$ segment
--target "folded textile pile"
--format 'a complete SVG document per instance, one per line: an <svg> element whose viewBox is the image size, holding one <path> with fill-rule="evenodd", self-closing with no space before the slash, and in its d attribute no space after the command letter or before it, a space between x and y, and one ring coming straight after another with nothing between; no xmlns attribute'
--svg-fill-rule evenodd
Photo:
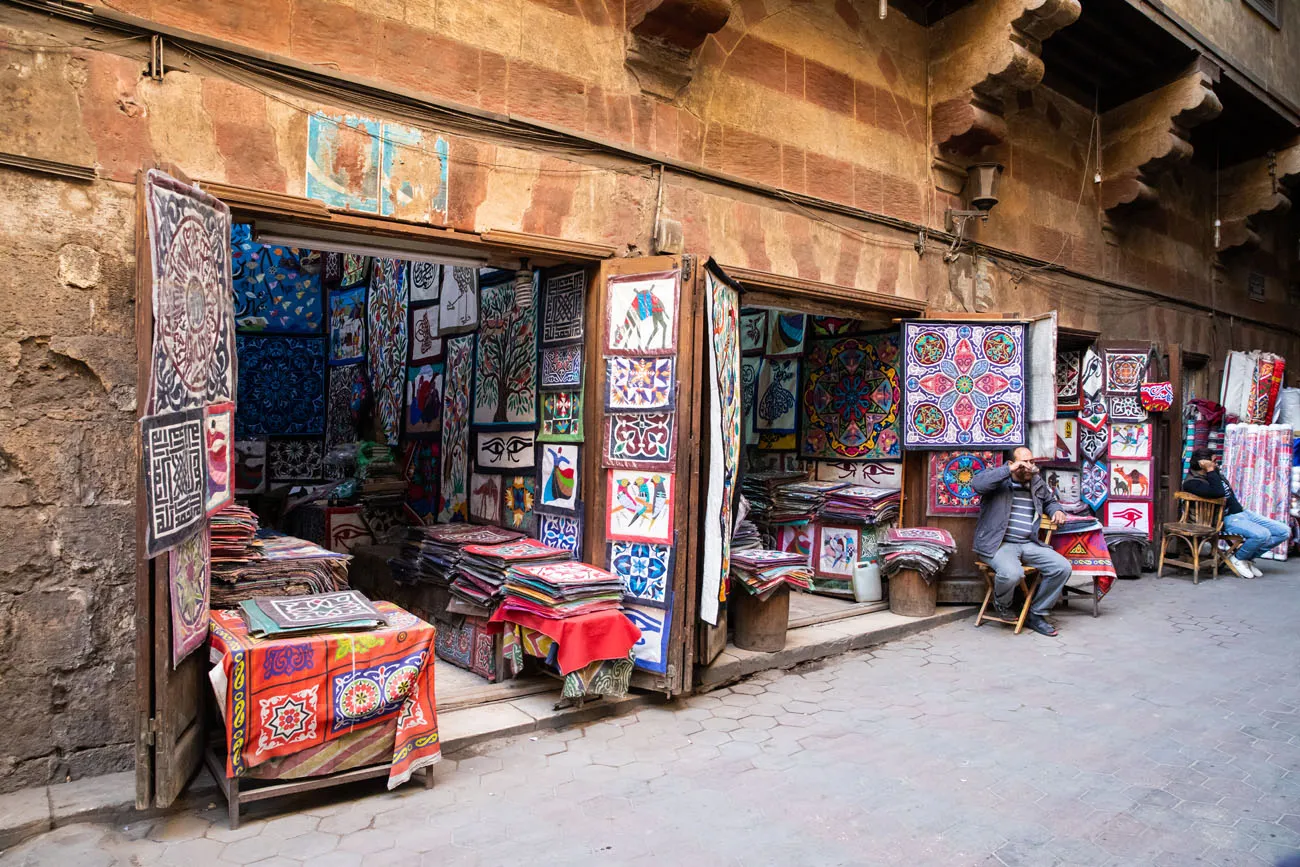
<svg viewBox="0 0 1300 867"><path fill-rule="evenodd" d="M250 508L233 503L213 514L210 520L210 547L211 561L214 568L220 563L231 562L240 562L251 557L261 557L260 552L252 548L254 540L259 528L259 521L257 516Z"/></svg>
<svg viewBox="0 0 1300 867"><path fill-rule="evenodd" d="M751 594L763 599L770 597L781 585L807 591L812 587L813 571L808 564L808 558L800 554L768 550L753 550L738 552L733 550L730 560L730 574L733 580Z"/></svg>
<svg viewBox="0 0 1300 867"><path fill-rule="evenodd" d="M623 583L620 577L591 565L575 561L516 565L508 569L504 586L505 594L499 610L509 613L523 612L550 619L560 619L603 611L622 609Z"/></svg>
<svg viewBox="0 0 1300 867"><path fill-rule="evenodd" d="M849 483L809 480L783 484L776 487L772 505L766 520L774 523L807 520L816 520L821 514L827 502L828 495L846 486Z"/></svg>
<svg viewBox="0 0 1300 867"><path fill-rule="evenodd" d="M756 470L745 475L742 482L742 493L749 503L751 517L755 522L763 523L769 520L768 514L776 497L776 489L783 484L807 479L808 473L801 471L773 470Z"/></svg>
<svg viewBox="0 0 1300 867"><path fill-rule="evenodd" d="M880 544L880 552L883 557L882 572L885 576L890 576L904 569L916 570L930 583L946 567L948 560L957 549L950 534L942 529L927 527L912 528L892 528L887 530Z"/></svg>
<svg viewBox="0 0 1300 867"><path fill-rule="evenodd" d="M319 632L374 629L387 624L386 620L368 599L355 590L290 597L266 597L244 600L239 603L240 613L249 634L256 638L286 637Z"/></svg>
<svg viewBox="0 0 1300 867"><path fill-rule="evenodd" d="M248 546L243 556L231 556L221 562L213 561L211 571L211 605L217 608L230 608L247 599L270 596L299 596L334 592L348 589L348 566L351 556L331 551L304 540L262 529Z"/></svg>
<svg viewBox="0 0 1300 867"><path fill-rule="evenodd" d="M514 565L564 562L572 559L572 554L567 550L549 547L531 538L495 545L468 545L462 549L461 557L455 568L451 589L453 595L471 604L490 609L502 594L507 571Z"/></svg>
<svg viewBox="0 0 1300 867"><path fill-rule="evenodd" d="M502 528L458 523L408 527L398 556L388 561L394 580L400 584L429 583L447 587L453 580L455 567L459 563L463 548L469 545L496 545L523 539L524 533Z"/></svg>
<svg viewBox="0 0 1300 867"><path fill-rule="evenodd" d="M828 493L822 515L827 519L865 524L881 524L891 522L898 518L902 491L861 485L848 485Z"/></svg>
<svg viewBox="0 0 1300 867"><path fill-rule="evenodd" d="M737 522L732 538L730 551L733 553L753 550L762 548L762 539L758 529L754 522L747 519L743 519Z"/></svg>

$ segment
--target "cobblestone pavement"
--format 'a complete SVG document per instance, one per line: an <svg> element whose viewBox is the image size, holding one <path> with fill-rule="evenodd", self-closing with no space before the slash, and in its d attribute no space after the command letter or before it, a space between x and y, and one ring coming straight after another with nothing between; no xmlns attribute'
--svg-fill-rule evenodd
<svg viewBox="0 0 1300 867"><path fill-rule="evenodd" d="M1269 865L1300 849L1300 566L1265 563L1263 580L1224 579L1195 586L1182 578L1118 583L1098 620L1076 607L1059 615L1059 640L966 622L809 668L764 674L724 690L599 724L493 744L441 764L436 787L377 794L372 784L302 805L295 813L258 813L236 832L227 830L223 807L115 828L79 824L56 830L0 856L0 865L218 864L311 865L639 864L1116 865Z"/></svg>

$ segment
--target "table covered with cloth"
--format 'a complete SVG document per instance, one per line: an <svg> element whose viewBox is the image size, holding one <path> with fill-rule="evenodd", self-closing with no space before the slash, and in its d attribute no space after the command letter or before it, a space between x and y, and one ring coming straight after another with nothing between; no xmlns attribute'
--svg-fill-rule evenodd
<svg viewBox="0 0 1300 867"><path fill-rule="evenodd" d="M558 669L563 676L584 668L593 661L626 659L640 636L640 631L620 610L610 610L566 618L548 618L521 611L504 611L499 608L490 619L490 628L500 630L513 623L551 638L558 646L555 656Z"/></svg>
<svg viewBox="0 0 1300 867"><path fill-rule="evenodd" d="M217 691L226 729L227 773L232 778L272 759L311 750L373 727L393 728L389 789L406 782L415 771L437 762L441 758L434 693L434 627L389 602L373 602L389 625L365 632L332 632L278 639L253 639L237 611L212 610L210 652L214 668L210 676Z"/></svg>
<svg viewBox="0 0 1300 867"><path fill-rule="evenodd" d="M1080 577L1096 579L1098 597L1104 596L1108 592L1116 578L1116 572L1109 553L1101 524L1093 518L1071 519L1053 532L1050 542L1052 548L1070 562L1072 569L1071 578Z"/></svg>

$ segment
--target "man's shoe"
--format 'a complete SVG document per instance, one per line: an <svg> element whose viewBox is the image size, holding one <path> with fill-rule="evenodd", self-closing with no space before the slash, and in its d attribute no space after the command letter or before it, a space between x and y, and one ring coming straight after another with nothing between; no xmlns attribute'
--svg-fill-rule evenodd
<svg viewBox="0 0 1300 867"><path fill-rule="evenodd" d="M1009 607L1001 605L993 599L988 609L992 616L999 619L1013 621L1017 621L1018 615Z"/></svg>
<svg viewBox="0 0 1300 867"><path fill-rule="evenodd" d="M1262 578L1264 574L1255 564L1253 561L1242 561L1252 572L1254 578Z"/></svg>
<svg viewBox="0 0 1300 867"><path fill-rule="evenodd" d="M1248 579L1256 577L1250 567L1246 562L1237 559L1235 556L1229 555L1224 561L1227 566L1239 577Z"/></svg>
<svg viewBox="0 0 1300 867"><path fill-rule="evenodd" d="M1058 633L1057 629L1041 615L1030 614L1026 621L1026 625L1039 634L1050 637L1056 637Z"/></svg>

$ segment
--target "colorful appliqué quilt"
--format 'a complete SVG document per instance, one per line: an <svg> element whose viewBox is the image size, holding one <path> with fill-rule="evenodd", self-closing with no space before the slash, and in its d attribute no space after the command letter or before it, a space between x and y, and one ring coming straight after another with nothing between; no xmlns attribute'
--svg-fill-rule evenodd
<svg viewBox="0 0 1300 867"><path fill-rule="evenodd" d="M980 498L971 485L975 475L985 469L1002 465L1003 461L1002 453L989 451L975 452L929 452L929 497L927 505L927 516L979 514Z"/></svg>
<svg viewBox="0 0 1300 867"><path fill-rule="evenodd" d="M650 358L610 357L606 359L606 409L612 412L631 411L665 410L674 408L675 398L675 358Z"/></svg>
<svg viewBox="0 0 1300 867"><path fill-rule="evenodd" d="M898 365L899 343L896 333L813 343L805 359L806 376L800 403L803 421L802 456L840 461L897 458L902 454L898 428L902 395Z"/></svg>
<svg viewBox="0 0 1300 867"><path fill-rule="evenodd" d="M676 351L677 307L679 288L679 271L611 277L608 281L608 319L606 331L605 351L607 355L652 356L661 355L674 355Z"/></svg>
<svg viewBox="0 0 1300 867"><path fill-rule="evenodd" d="M1093 461L1084 461L1082 465L1081 486L1081 501L1095 511L1100 510L1109 496L1109 467L1104 463Z"/></svg>
<svg viewBox="0 0 1300 867"><path fill-rule="evenodd" d="M241 439L264 435L321 435L325 429L326 367L325 338L317 337L239 335L238 340L239 383L236 416L236 434Z"/></svg>
<svg viewBox="0 0 1300 867"><path fill-rule="evenodd" d="M235 320L239 331L273 333L320 333L324 319L323 312L321 275L323 260L321 253L277 244L264 244L253 241L251 224L237 224L232 227L232 273Z"/></svg>
<svg viewBox="0 0 1300 867"><path fill-rule="evenodd" d="M584 442L582 402L582 390L545 392L541 396L541 420L538 442Z"/></svg>
<svg viewBox="0 0 1300 867"><path fill-rule="evenodd" d="M367 358L379 437L390 446L398 445L408 349L408 331L407 271L405 262L388 258L375 258L367 306Z"/></svg>
<svg viewBox="0 0 1300 867"><path fill-rule="evenodd" d="M1146 374L1148 356L1147 352L1130 352L1106 350L1104 362L1104 391L1110 395L1137 395Z"/></svg>
<svg viewBox="0 0 1300 867"><path fill-rule="evenodd" d="M581 386L583 365L582 360L583 348L580 344L550 349L543 349L540 354L540 388L544 390L569 389Z"/></svg>
<svg viewBox="0 0 1300 867"><path fill-rule="evenodd" d="M666 470L671 471L674 467L676 449L675 412L661 413L612 413L605 416L605 432L602 465L608 467Z"/></svg>

